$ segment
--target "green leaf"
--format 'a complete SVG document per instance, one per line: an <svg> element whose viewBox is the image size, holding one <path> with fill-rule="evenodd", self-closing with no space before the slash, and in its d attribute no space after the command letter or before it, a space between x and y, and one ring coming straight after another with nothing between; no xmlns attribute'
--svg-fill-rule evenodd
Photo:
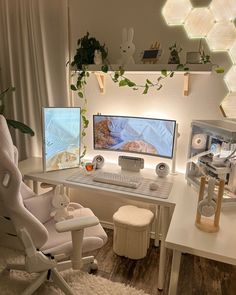
<svg viewBox="0 0 236 295"><path fill-rule="evenodd" d="M133 82L127 79L126 82L127 80L127 84L129 87L133 87L137 85Z"/></svg>
<svg viewBox="0 0 236 295"><path fill-rule="evenodd" d="M147 94L149 89L149 86L146 84L145 88L142 94Z"/></svg>
<svg viewBox="0 0 236 295"><path fill-rule="evenodd" d="M163 69L162 71L161 69L161 74L166 77L167 77L167 70Z"/></svg>
<svg viewBox="0 0 236 295"><path fill-rule="evenodd" d="M88 111L84 108L82 109L81 110L81 115L83 115Z"/></svg>
<svg viewBox="0 0 236 295"><path fill-rule="evenodd" d="M107 73L109 68L108 69L108 65L104 64L106 65L102 65L101 70L105 73Z"/></svg>
<svg viewBox="0 0 236 295"><path fill-rule="evenodd" d="M170 77L173 77L174 76L174 72L171 72L170 75Z"/></svg>
<svg viewBox="0 0 236 295"><path fill-rule="evenodd" d="M189 71L189 68L188 67L184 67L184 71Z"/></svg>
<svg viewBox="0 0 236 295"><path fill-rule="evenodd" d="M71 83L70 88L72 91L77 91L77 89L75 85L73 83L72 85Z"/></svg>
<svg viewBox="0 0 236 295"><path fill-rule="evenodd" d="M219 67L215 69L216 73L220 74L223 73L224 73L224 68Z"/></svg>
<svg viewBox="0 0 236 295"><path fill-rule="evenodd" d="M21 122L9 119L6 119L8 125L16 129L19 129L22 133L27 134L31 134L29 135L34 136L34 131L28 126L23 123L21 123Z"/></svg>
<svg viewBox="0 0 236 295"><path fill-rule="evenodd" d="M82 91L78 92L78 96L81 98L85 97L84 96L82 92L80 92Z"/></svg>
<svg viewBox="0 0 236 295"><path fill-rule="evenodd" d="M162 83L157 89L158 92L163 86Z"/></svg>
<svg viewBox="0 0 236 295"><path fill-rule="evenodd" d="M127 86L127 81L128 80L124 79L120 81L119 84L120 87L125 86Z"/></svg>
<svg viewBox="0 0 236 295"><path fill-rule="evenodd" d="M146 79L147 84L153 85L153 83L148 79Z"/></svg>
<svg viewBox="0 0 236 295"><path fill-rule="evenodd" d="M133 90L136 91L139 89L134 87Z"/></svg>

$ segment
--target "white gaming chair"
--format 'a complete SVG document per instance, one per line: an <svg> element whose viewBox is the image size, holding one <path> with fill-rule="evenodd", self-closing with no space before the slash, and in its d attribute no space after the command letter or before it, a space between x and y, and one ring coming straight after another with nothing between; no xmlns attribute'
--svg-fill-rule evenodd
<svg viewBox="0 0 236 295"><path fill-rule="evenodd" d="M84 208L80 205L76 203L70 203L70 206L74 208L73 214L74 218L55 223L53 218L50 218L51 204L53 193L52 191L39 196L34 194L22 181L22 176L17 166L18 158L18 154L17 150L14 146L4 117L0 114L0 245L3 246L24 251L25 255L25 263L20 265L8 264L7 269L13 269L22 270L32 273L39 273L37 279L28 287L24 291L21 295L29 295L34 293L44 281L51 279L58 285L65 294L74 295L69 286L58 271L72 267L79 270L85 263L89 263L96 267L93 256L82 258L82 253L94 250L103 246L107 240L107 236L99 222L90 209Z"/></svg>

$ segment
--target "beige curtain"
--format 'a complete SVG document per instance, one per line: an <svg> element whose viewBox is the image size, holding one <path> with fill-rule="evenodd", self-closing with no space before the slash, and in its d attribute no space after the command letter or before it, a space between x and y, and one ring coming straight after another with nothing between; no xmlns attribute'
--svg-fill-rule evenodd
<svg viewBox="0 0 236 295"><path fill-rule="evenodd" d="M0 0L0 88L2 90L10 86L15 86L16 90L11 97L6 98L7 117L23 122L31 127L35 132L35 136L31 137L14 130L12 133L14 141L18 148L21 159L32 156L41 156L42 145L41 126L41 112L42 106L69 106L68 84L69 70L66 66L68 59L68 24L67 1L63 0Z"/></svg>

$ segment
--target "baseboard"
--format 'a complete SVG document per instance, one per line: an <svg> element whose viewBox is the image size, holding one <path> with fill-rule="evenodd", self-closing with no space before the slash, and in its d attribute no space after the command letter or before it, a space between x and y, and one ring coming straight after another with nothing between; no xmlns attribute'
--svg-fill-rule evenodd
<svg viewBox="0 0 236 295"><path fill-rule="evenodd" d="M114 230L114 224L111 222L104 221L100 221L100 222L102 226L103 227L109 229ZM151 239L155 239L155 233L153 232L151 232ZM161 240L161 234L159 234L159 240Z"/></svg>

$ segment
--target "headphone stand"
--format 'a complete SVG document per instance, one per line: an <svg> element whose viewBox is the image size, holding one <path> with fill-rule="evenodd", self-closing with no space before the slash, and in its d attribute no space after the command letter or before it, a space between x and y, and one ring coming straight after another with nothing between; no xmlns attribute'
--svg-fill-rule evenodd
<svg viewBox="0 0 236 295"><path fill-rule="evenodd" d="M195 225L201 230L209 233L213 233L219 231L219 225L221 206L223 197L225 180L221 180L215 185L219 186L217 198L216 203L216 210L214 214L214 218L213 219L211 218L203 217L201 213L197 210ZM208 180L207 182L205 175L201 177L200 188L199 192L198 205L203 200L205 189L206 184L208 184Z"/></svg>

